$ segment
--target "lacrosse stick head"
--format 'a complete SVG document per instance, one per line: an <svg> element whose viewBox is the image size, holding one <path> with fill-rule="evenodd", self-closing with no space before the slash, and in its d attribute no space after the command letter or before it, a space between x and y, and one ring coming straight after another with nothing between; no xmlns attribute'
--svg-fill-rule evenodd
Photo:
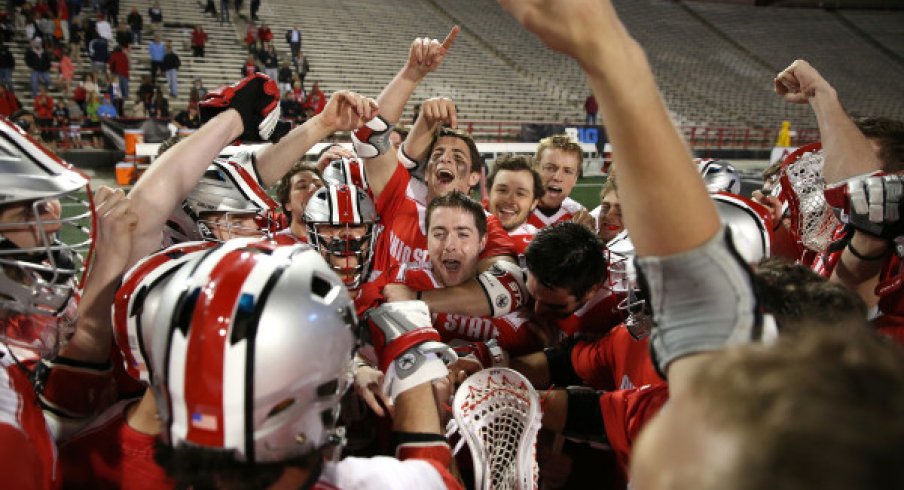
<svg viewBox="0 0 904 490"><path fill-rule="evenodd" d="M536 441L542 414L538 395L526 378L516 371L506 368L489 368L471 375L456 391L453 403L454 424L469 448L474 465L476 489L534 489L537 485Z"/></svg>
<svg viewBox="0 0 904 490"><path fill-rule="evenodd" d="M825 200L824 192L825 184L822 171L824 158L820 142L800 147L783 160L780 181L781 188L779 199L787 203L791 221L791 232L796 241L808 250L823 253L831 242L835 231L840 223Z"/></svg>

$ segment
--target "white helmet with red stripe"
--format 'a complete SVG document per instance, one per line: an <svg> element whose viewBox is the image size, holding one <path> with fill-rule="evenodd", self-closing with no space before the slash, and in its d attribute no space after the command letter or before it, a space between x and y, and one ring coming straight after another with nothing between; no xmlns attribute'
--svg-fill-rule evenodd
<svg viewBox="0 0 904 490"><path fill-rule="evenodd" d="M334 429L341 398L352 380L353 354L359 342L353 304L343 284L318 253L305 245L280 246L264 241L231 240L204 253L193 255L173 276L163 290L154 321L154 337L151 352L154 389L163 423L162 439L171 446L232 451L237 462L260 463L286 460L339 442Z"/></svg>
<svg viewBox="0 0 904 490"><path fill-rule="evenodd" d="M149 371L149 350L151 345L153 332L153 320L158 307L162 291L174 273L196 254L216 246L215 242L198 241L178 244L146 257L137 263L125 274L122 283L115 296L112 313L115 342L121 353L127 374L137 380L150 384L152 376Z"/></svg>
<svg viewBox="0 0 904 490"><path fill-rule="evenodd" d="M35 142L19 128L4 118L0 119L0 237L0 340L14 349L20 359L51 354L74 326L79 283L87 266L93 244L92 228L94 219L93 197L86 177L70 165Z"/></svg>
<svg viewBox="0 0 904 490"><path fill-rule="evenodd" d="M356 288L365 281L370 270L373 250L376 241L374 235L378 217L372 200L365 191L354 186L328 184L315 192L308 201L304 215L304 221L308 230L308 241L323 254L336 272L344 279L346 286L352 289Z"/></svg>
<svg viewBox="0 0 904 490"><path fill-rule="evenodd" d="M359 159L355 158L342 157L331 161L322 171L323 179L326 184L354 186L366 191L368 187L364 163Z"/></svg>
<svg viewBox="0 0 904 490"><path fill-rule="evenodd" d="M270 230L271 213L279 206L266 192L251 172L235 161L215 160L209 167L199 182L168 219L164 231L164 246L190 241L205 240L221 241L228 238L243 236L265 236ZM243 216L255 214L255 227L250 229L234 222L230 217L237 215ZM225 215L225 219L220 222L219 228L226 228L226 236L213 230L219 226L209 218L216 214Z"/></svg>

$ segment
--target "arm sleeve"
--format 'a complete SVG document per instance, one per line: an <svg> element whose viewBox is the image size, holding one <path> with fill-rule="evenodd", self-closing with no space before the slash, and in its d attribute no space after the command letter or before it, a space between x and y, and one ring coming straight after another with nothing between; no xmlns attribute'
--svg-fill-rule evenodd
<svg viewBox="0 0 904 490"><path fill-rule="evenodd" d="M480 255L480 260L492 257L505 255L513 257L517 257L516 248L514 242L495 216L489 215L487 218L487 240L486 245Z"/></svg>
<svg viewBox="0 0 904 490"><path fill-rule="evenodd" d="M611 336L607 335L601 338L591 341L583 340L576 342L571 352L571 361L575 372L585 383L598 389L615 390L612 370L608 358L608 350L610 346L608 340Z"/></svg>
<svg viewBox="0 0 904 490"><path fill-rule="evenodd" d="M599 399L600 407L607 439L616 455L617 461L623 470L627 471L630 460L631 449L640 432L653 417L657 414L668 399L668 386L664 384L625 390L621 390L603 393Z"/></svg>

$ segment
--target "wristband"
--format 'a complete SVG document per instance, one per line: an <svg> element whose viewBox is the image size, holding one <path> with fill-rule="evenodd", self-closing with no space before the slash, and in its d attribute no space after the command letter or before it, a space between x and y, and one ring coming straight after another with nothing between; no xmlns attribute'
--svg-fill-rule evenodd
<svg viewBox="0 0 904 490"><path fill-rule="evenodd" d="M872 256L870 256L863 254L856 249L851 241L848 241L847 247L852 254L857 258L863 261L873 261L882 260L887 254L892 248L888 248L879 254Z"/></svg>

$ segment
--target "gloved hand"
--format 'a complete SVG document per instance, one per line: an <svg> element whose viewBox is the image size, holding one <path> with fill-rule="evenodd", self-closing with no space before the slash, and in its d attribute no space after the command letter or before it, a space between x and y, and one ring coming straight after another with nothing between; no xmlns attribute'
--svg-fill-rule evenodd
<svg viewBox="0 0 904 490"><path fill-rule="evenodd" d="M235 109L239 114L242 120L244 131L239 138L244 141L270 141L274 136L274 131L280 118L280 95L278 87L275 81L263 74L258 73L247 77L233 85L221 87L206 94L204 98L199 105L199 109L202 123L206 122L218 114L230 108ZM286 131L282 131L277 137L284 135Z"/></svg>
<svg viewBox="0 0 904 490"><path fill-rule="evenodd" d="M902 219L902 204L904 204L904 177L897 175L885 175L880 172L857 176L826 187L824 192L827 201L830 205L843 211L849 224L859 231L891 241L904 233L904 219Z"/></svg>
<svg viewBox="0 0 904 490"><path fill-rule="evenodd" d="M394 400L398 394L426 382L446 377L448 373L447 364L457 360L457 356L451 348L440 341L439 333L433 328L429 311L425 303L421 301L402 301L391 303L386 303L369 311L366 316L370 343L374 348L377 354L379 369L385 373L384 390Z"/></svg>

